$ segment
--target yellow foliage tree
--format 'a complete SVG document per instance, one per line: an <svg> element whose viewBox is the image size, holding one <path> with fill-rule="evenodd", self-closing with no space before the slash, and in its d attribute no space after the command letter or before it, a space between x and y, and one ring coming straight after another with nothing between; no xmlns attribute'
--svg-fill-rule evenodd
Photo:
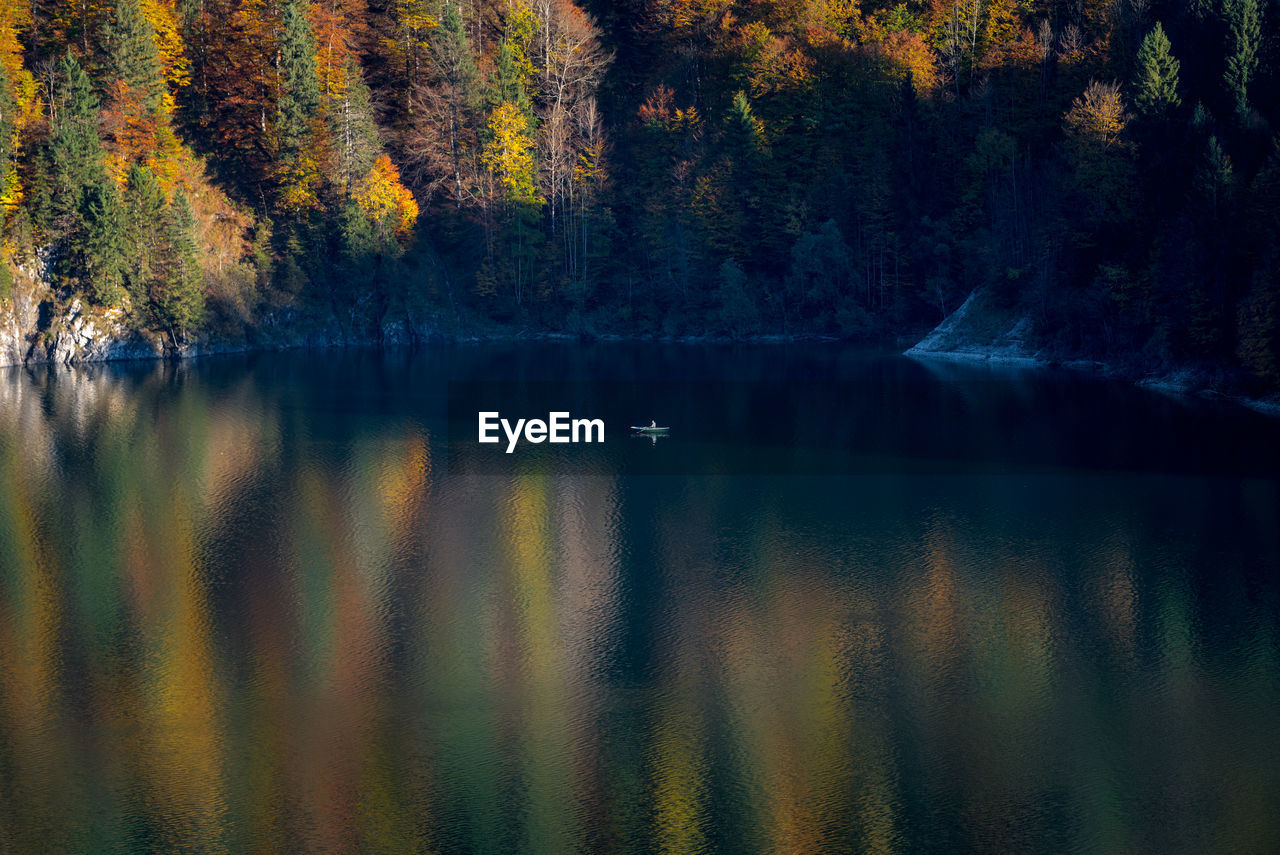
<svg viewBox="0 0 1280 855"><path fill-rule="evenodd" d="M31 24L31 8L28 0L6 0L0 7L0 65L5 73L0 78L8 81L13 116L4 117L9 128L9 138L0 142L0 150L5 156L0 162L0 223L4 215L12 211L22 200L22 187L17 171L2 161L15 159L23 130L40 111L37 85L33 76L24 66L19 34Z"/></svg>
<svg viewBox="0 0 1280 855"><path fill-rule="evenodd" d="M22 202L22 192L21 183L16 170L11 168L6 164L0 164L0 223L4 222L5 218Z"/></svg>
<svg viewBox="0 0 1280 855"><path fill-rule="evenodd" d="M383 154L376 161L370 171L356 186L353 198L360 209L372 222L390 224L397 237L404 237L410 232L419 215L419 207L413 195L403 184L398 170L388 155Z"/></svg>
<svg viewBox="0 0 1280 855"><path fill-rule="evenodd" d="M1092 81L1082 95L1076 98L1064 119L1064 127L1074 164L1076 187L1087 203L1087 213L1096 223L1125 221L1130 212L1132 191L1132 148L1123 135L1129 119L1118 84Z"/></svg>
<svg viewBox="0 0 1280 855"><path fill-rule="evenodd" d="M1083 94L1075 99L1064 120L1064 130L1076 146L1104 150L1117 145L1129 119L1126 113L1118 84L1092 81Z"/></svg>
<svg viewBox="0 0 1280 855"><path fill-rule="evenodd" d="M482 163L499 181L509 199L526 204L538 205L543 202L536 189L536 168L533 153L534 142L531 136L527 117L514 103L504 102L491 115L488 127L491 138L482 153Z"/></svg>
<svg viewBox="0 0 1280 855"><path fill-rule="evenodd" d="M23 0L6 0L5 4L0 4L0 60L10 80L15 80L18 74L23 71L22 48L17 35L31 23L31 12L30 3Z"/></svg>
<svg viewBox="0 0 1280 855"><path fill-rule="evenodd" d="M321 207L317 189L321 182L321 173L317 162L312 157L302 156L295 160L281 163L277 171L279 186L278 204L281 210L289 214L298 215Z"/></svg>
<svg viewBox="0 0 1280 855"><path fill-rule="evenodd" d="M440 24L433 12L434 4L427 0L394 0L391 6L391 18L394 23L393 36L383 40L384 50L395 65L403 69L406 80L411 84L416 83L422 66L430 54L429 33Z"/></svg>
<svg viewBox="0 0 1280 855"><path fill-rule="evenodd" d="M513 63L520 72L523 80L527 83L537 75L530 53L530 47L537 32L538 20L527 0L511 0L506 21L506 31L505 40L511 52Z"/></svg>
<svg viewBox="0 0 1280 855"><path fill-rule="evenodd" d="M140 0L140 8L143 15L151 25L155 33L155 44L168 87L169 93L166 97L166 107L171 111L173 107L173 93L190 83L190 62L185 53L178 13L172 0Z"/></svg>
<svg viewBox="0 0 1280 855"><path fill-rule="evenodd" d="M729 13L733 6L732 0L672 0L667 6L668 23L673 29L684 34L707 34L713 32L718 26L723 17Z"/></svg>
<svg viewBox="0 0 1280 855"><path fill-rule="evenodd" d="M891 63L891 73L898 77L909 78L916 92L924 93L934 90L940 81L935 55L922 35L916 32L901 31L887 34L884 44L884 50Z"/></svg>

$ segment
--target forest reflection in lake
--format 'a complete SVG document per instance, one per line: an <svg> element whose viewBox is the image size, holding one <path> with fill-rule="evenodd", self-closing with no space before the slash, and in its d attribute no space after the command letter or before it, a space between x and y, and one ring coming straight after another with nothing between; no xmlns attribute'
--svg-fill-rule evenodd
<svg viewBox="0 0 1280 855"><path fill-rule="evenodd" d="M390 354L280 355L56 372L13 371L0 378L0 852L1270 852L1280 850L1280 667L1277 648L1280 488L1276 424L1236 408L1180 403L1123 386L1054 375L1003 375L816 348L588 348L511 345ZM823 414L823 435L854 436L866 467L788 477L762 472L612 475L546 465L478 475L450 469L445 405L449 380L660 379L665 373L750 391L753 381L851 381ZM678 426L666 443L611 441L609 454L659 454L682 445ZM751 436L721 437L707 453L751 455Z"/></svg>

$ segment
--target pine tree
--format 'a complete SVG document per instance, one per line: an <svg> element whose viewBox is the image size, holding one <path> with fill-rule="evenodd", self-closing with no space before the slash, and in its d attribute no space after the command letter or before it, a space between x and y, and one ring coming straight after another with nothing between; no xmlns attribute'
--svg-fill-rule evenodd
<svg viewBox="0 0 1280 855"><path fill-rule="evenodd" d="M75 57L68 53L61 64L61 77L55 97L57 104L52 130L51 149L55 183L54 200L57 213L63 215L80 211L86 188L106 181L102 146L97 127L98 101L88 77Z"/></svg>
<svg viewBox="0 0 1280 855"><path fill-rule="evenodd" d="M279 55L281 86L277 109L276 136L277 149L276 170L279 192L278 203L283 210L293 215L318 207L317 188L320 179L319 164L314 148L313 124L320 104L320 92L316 60L316 42L300 0L291 0L284 9Z"/></svg>
<svg viewBox="0 0 1280 855"><path fill-rule="evenodd" d="M1209 210L1213 218L1217 219L1226 203L1234 185L1234 171L1232 162L1216 136L1210 136L1202 165L1196 176L1196 184L1208 203Z"/></svg>
<svg viewBox="0 0 1280 855"><path fill-rule="evenodd" d="M1237 113L1244 116L1248 111L1248 87L1257 68L1260 33L1260 13L1258 0L1224 0L1223 11L1228 29L1228 43L1226 68L1224 79L1228 92L1234 100Z"/></svg>
<svg viewBox="0 0 1280 855"><path fill-rule="evenodd" d="M159 107L166 88L163 68L156 47L154 29L142 13L137 0L119 0L112 20L104 27L103 46L106 56L104 75L109 82L124 84L118 98L137 104L145 115L153 114Z"/></svg>
<svg viewBox="0 0 1280 855"><path fill-rule="evenodd" d="M455 142L458 129L478 106L480 99L480 73L465 31L458 5L453 3L446 11L442 24L437 30L432 41L432 54L439 78L439 87L450 112L450 136ZM497 88L510 90L511 98L520 104L522 109L528 109L528 99L511 60L510 51L505 41L501 44L507 51L506 71L507 83Z"/></svg>
<svg viewBox="0 0 1280 855"><path fill-rule="evenodd" d="M376 247L373 223L354 198L348 200L343 207L337 224L339 253L343 268L341 278L348 291L355 291L371 282L373 266L370 262L376 254Z"/></svg>
<svg viewBox="0 0 1280 855"><path fill-rule="evenodd" d="M144 166L136 164L130 170L124 194L124 228L126 237L128 265L127 274L128 290L136 305L145 306L149 304L151 282L161 248L162 238L160 232L165 209L164 192L154 174Z"/></svg>
<svg viewBox="0 0 1280 855"><path fill-rule="evenodd" d="M180 187L175 192L166 212L164 226L167 254L163 281L156 300L158 313L175 339L183 339L203 321L205 309L202 275L197 259L195 238L196 220L189 198Z"/></svg>
<svg viewBox="0 0 1280 855"><path fill-rule="evenodd" d="M103 180L87 188L84 194L81 212L83 231L77 259L82 286L88 295L101 305L118 306L125 296L123 260L127 249L124 237L123 207L120 193L116 183L104 176Z"/></svg>
<svg viewBox="0 0 1280 855"><path fill-rule="evenodd" d="M329 112L330 131L337 151L335 183L342 188L345 197L350 197L355 184L368 173L381 152L381 144L372 109L370 91L363 81L359 64L353 59L349 59L346 68L347 87Z"/></svg>
<svg viewBox="0 0 1280 855"><path fill-rule="evenodd" d="M464 106L471 107L475 105L479 73L465 30L458 4L451 4L446 11L442 24L436 31L432 43L433 53L440 72L446 83L460 93L459 97ZM510 50L508 46L508 63L511 64Z"/></svg>
<svg viewBox="0 0 1280 855"><path fill-rule="evenodd" d="M148 245L161 218L165 205L164 192L153 172L141 164L135 164L130 171L126 185L125 197L127 228L131 242L141 245Z"/></svg>
<svg viewBox="0 0 1280 855"><path fill-rule="evenodd" d="M320 102L320 91L316 66L316 44L312 30L299 0L291 0L284 8L280 46L280 65L283 79L279 103L277 128L281 155L297 156L310 140L311 124Z"/></svg>
<svg viewBox="0 0 1280 855"><path fill-rule="evenodd" d="M751 159L763 146L763 125L756 117L750 101L744 91L739 91L734 96L728 115L728 142L731 153L735 158Z"/></svg>
<svg viewBox="0 0 1280 855"><path fill-rule="evenodd" d="M1181 103L1177 93L1179 78L1180 63L1171 53L1171 45L1161 25L1158 21L1144 39L1136 57L1137 66L1135 78L1134 106L1144 116L1153 118L1165 115Z"/></svg>
<svg viewBox="0 0 1280 855"><path fill-rule="evenodd" d="M528 113L531 108L530 98L525 84L525 75L520 63L517 48L507 39L503 39L500 44L488 98L490 107L496 110L500 106L507 103L513 104L524 113Z"/></svg>
<svg viewBox="0 0 1280 855"><path fill-rule="evenodd" d="M59 264L62 274L78 279L87 296L105 305L117 305L123 297L122 260L125 254L122 209L119 188L106 174L102 146L97 127L98 102L87 76L77 60L68 53L61 66L62 76L55 97L57 103L50 147L55 183L54 205L65 243Z"/></svg>

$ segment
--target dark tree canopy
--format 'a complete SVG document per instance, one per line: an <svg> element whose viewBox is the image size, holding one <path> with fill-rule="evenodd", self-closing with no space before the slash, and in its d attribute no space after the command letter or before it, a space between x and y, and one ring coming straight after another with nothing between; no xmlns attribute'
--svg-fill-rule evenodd
<svg viewBox="0 0 1280 855"><path fill-rule="evenodd" d="M78 297L179 342L204 336L245 335L288 318L374 338L394 320L459 332L520 328L594 333L739 336L777 333L902 341L921 335L976 292L991 324L1022 325L1042 351L1158 372L1195 368L1253 389L1280 384L1276 277L1280 30L1260 0L1045 4L807 0L675 0L659 3L601 3L582 0L107 0L73 6L17 0L20 14L0 16L0 203L5 283L22 259L49 253L61 304Z"/></svg>

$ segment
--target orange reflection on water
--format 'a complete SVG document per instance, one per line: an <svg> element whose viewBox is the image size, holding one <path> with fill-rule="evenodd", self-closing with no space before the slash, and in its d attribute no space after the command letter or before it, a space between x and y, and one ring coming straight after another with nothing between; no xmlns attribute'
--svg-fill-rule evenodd
<svg viewBox="0 0 1280 855"><path fill-rule="evenodd" d="M78 818L65 808L70 795L65 785L73 763L61 710L61 675L62 613L57 565L40 533L33 501L23 480L16 447L8 445L0 489L9 500L0 506L0 512L7 511L4 565L6 593L0 600L0 719L9 740L14 766L12 808L22 813L12 818L15 828L9 833L14 844L33 850L68 839Z"/></svg>
<svg viewBox="0 0 1280 855"><path fill-rule="evenodd" d="M185 497L179 494L172 495L165 538L150 541L149 556L158 572L151 577L157 588L154 599L137 614L148 657L140 677L146 686L147 702L139 737L147 744L140 754L145 760L145 771L151 782L151 797L162 806L167 822L162 834L172 847L217 852L232 851L224 836L226 806L225 777L225 725L221 713L226 707L221 666L214 649L212 615L206 579L198 562L193 527Z"/></svg>
<svg viewBox="0 0 1280 855"><path fill-rule="evenodd" d="M734 599L718 623L721 642L716 648L723 658L731 710L747 780L760 803L756 821L761 821L762 851L784 853L823 853L839 846L851 827L860 827L866 852L892 852L894 836L892 773L875 720L856 716L850 693L850 675L874 673L878 631L866 603L857 603L851 594L806 569L781 563L771 566L764 586Z"/></svg>

